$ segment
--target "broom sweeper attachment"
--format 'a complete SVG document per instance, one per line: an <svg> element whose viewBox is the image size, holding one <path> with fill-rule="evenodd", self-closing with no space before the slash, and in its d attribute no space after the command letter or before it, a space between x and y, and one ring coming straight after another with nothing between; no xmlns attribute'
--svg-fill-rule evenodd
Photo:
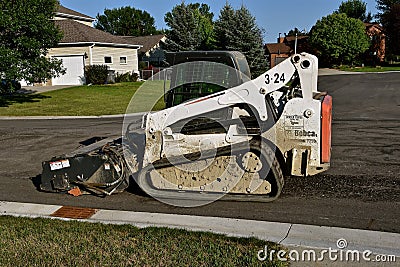
<svg viewBox="0 0 400 267"><path fill-rule="evenodd" d="M78 195L81 193L91 193L105 196L124 191L129 186L129 175L127 171L125 160L123 158L122 141L121 138L104 144L103 145L96 143L92 146L77 151L72 154L59 157L55 157L48 161L42 162L43 171L41 177L41 190L51 192L67 192Z"/></svg>

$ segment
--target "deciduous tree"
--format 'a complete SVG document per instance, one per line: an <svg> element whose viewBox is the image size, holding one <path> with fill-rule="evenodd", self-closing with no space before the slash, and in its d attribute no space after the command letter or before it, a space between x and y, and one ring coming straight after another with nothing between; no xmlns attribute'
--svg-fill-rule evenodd
<svg viewBox="0 0 400 267"><path fill-rule="evenodd" d="M63 36L51 20L55 13L58 3L56 0L14 0L12 1L0 1L0 78L8 80L20 80L24 79L30 82L40 82L55 76L63 72L61 61L45 57L49 49L56 46Z"/></svg>
<svg viewBox="0 0 400 267"><path fill-rule="evenodd" d="M114 35L131 36L144 36L158 33L155 27L155 20L148 12L134 8L129 6L124 7L111 9L105 9L103 15L97 14L96 18L98 22L95 24L95 28L108 32Z"/></svg>
<svg viewBox="0 0 400 267"><path fill-rule="evenodd" d="M307 36L308 34L305 29L302 31L300 31L296 26L295 28L289 31L286 35L287 36L296 36L297 33L297 36Z"/></svg>
<svg viewBox="0 0 400 267"><path fill-rule="evenodd" d="M353 64L358 56L365 52L369 47L370 41L365 31L365 27L362 21L358 19L350 18L345 14L338 14L334 13L325 17L318 21L312 28L310 32L310 43L314 48L318 50L319 55L324 62L331 64Z"/></svg>
<svg viewBox="0 0 400 267"><path fill-rule="evenodd" d="M367 9L367 7L366 3L361 0L348 0L346 1L341 3L337 12L338 13L343 13L352 18L359 19L364 22L369 22L372 20L372 16L370 12L367 13L366 7Z"/></svg>

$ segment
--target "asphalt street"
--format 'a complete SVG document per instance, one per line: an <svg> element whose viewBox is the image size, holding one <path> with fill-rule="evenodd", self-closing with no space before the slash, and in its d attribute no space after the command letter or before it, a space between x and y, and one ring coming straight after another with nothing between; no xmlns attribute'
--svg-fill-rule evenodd
<svg viewBox="0 0 400 267"><path fill-rule="evenodd" d="M128 192L104 198L89 195L78 197L73 197L69 195L40 192L37 188L38 179L41 172L41 162L51 158L74 150L91 138L117 136L121 134L122 118L43 120L0 120L0 200L78 206L109 209L236 218L304 224L332 226L376 230L400 233L400 225L398 221L400 213L400 73L381 74L337 75L319 77L319 90L329 92L334 98L334 114L332 144L332 167L328 172L313 177L303 178L289 177L286 181L283 193L277 201L270 203L261 203L218 201L203 207L193 208L181 208L169 206L142 194L133 187Z"/></svg>

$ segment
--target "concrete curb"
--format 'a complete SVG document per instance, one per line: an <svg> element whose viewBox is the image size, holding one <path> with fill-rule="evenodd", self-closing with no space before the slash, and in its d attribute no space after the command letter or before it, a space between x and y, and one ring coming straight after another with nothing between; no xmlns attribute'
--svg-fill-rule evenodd
<svg viewBox="0 0 400 267"><path fill-rule="evenodd" d="M91 116L0 116L0 120L57 120L76 119L95 119L114 118L122 118L126 115L124 114L119 114L115 115L111 115Z"/></svg>
<svg viewBox="0 0 400 267"><path fill-rule="evenodd" d="M361 74L365 74L365 72L355 72L345 71L334 69L324 68L322 68L318 70L318 76L323 76L340 75L348 75Z"/></svg>
<svg viewBox="0 0 400 267"><path fill-rule="evenodd" d="M375 254L390 255L400 256L400 234L354 229L296 224L259 221L227 218L181 215L123 211L98 209L96 213L88 219L78 220L95 223L118 224L128 224L142 228L152 226L184 229L194 231L202 231L215 233L238 237L254 237L262 240L275 242L293 248L338 249L337 242L340 239L345 239L347 243L346 249L363 251L368 250ZM68 220L68 218L57 218L50 215L62 207L58 205L47 205L28 203L7 202L3 201L0 204L0 214L5 215L27 217L35 218L38 217Z"/></svg>
<svg viewBox="0 0 400 267"><path fill-rule="evenodd" d="M349 71L345 71L334 69L321 68L319 71L318 76L322 76L339 75L354 75L377 74L396 73L400 73L400 71L391 71L373 72L363 72Z"/></svg>
<svg viewBox="0 0 400 267"><path fill-rule="evenodd" d="M104 119L117 118L132 117L142 116L148 112L140 112L142 113L124 114L109 115L93 116L0 116L0 120L60 120L79 119Z"/></svg>

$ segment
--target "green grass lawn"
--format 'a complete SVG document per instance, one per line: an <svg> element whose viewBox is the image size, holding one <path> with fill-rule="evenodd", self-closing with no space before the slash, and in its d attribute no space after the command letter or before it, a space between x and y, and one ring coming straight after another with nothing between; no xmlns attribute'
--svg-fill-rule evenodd
<svg viewBox="0 0 400 267"><path fill-rule="evenodd" d="M277 251L283 248L275 244L251 238L232 238L221 235L163 228L149 228L141 229L127 225L111 225L88 223L73 221L68 222L57 220L20 218L5 216L0 216L0 266L287 266L288 262L281 262L274 258L272 262L268 260L261 262L257 259L257 252L268 245L269 251L273 249Z"/></svg>
<svg viewBox="0 0 400 267"><path fill-rule="evenodd" d="M132 83L122 83L110 85L82 86L67 88L40 94L23 94L7 96L0 96L0 116L86 116L93 115L97 116L101 115L124 114L132 97L143 83L141 82L136 82ZM135 101L135 111L149 111L152 107L154 103L150 101ZM163 91L161 86L159 80L152 83L158 83L160 86L154 86L158 91L150 90L145 93L151 96L159 94L159 91ZM165 106L161 98L154 109L161 109ZM146 88L153 82L146 82Z"/></svg>
<svg viewBox="0 0 400 267"><path fill-rule="evenodd" d="M363 67L353 67L343 66L339 67L339 69L344 71L363 72L377 72L396 71L400 71L400 66L396 65L397 66L392 66L374 67L367 67L369 66Z"/></svg>

